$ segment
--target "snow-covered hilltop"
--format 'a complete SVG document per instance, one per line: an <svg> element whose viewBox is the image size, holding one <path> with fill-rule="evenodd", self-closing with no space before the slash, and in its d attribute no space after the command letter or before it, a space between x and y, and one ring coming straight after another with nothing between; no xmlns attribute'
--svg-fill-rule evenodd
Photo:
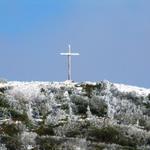
<svg viewBox="0 0 150 150"><path fill-rule="evenodd" d="M137 87L119 84L114 84L107 81L103 81L95 83L90 82L76 83L67 81L65 82L14 82L0 83L0 149L19 150L25 150L29 149L38 150L51 150L55 149L78 150L78 149L85 150L103 149L107 150L127 150L129 149L150 150L150 89L139 88Z"/></svg>

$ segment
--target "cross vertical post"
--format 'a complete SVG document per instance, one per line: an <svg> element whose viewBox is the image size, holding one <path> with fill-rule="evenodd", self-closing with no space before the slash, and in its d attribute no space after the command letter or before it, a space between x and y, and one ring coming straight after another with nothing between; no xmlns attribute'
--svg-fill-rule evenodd
<svg viewBox="0 0 150 150"><path fill-rule="evenodd" d="M67 56L68 60L68 74L67 78L70 82L72 78L72 68L71 64L72 66L71 62L72 64L71 57L73 56L77 56L81 54L77 53L72 53L71 50L71 45L68 45L69 49L69 52L67 53L60 53L60 55L62 55Z"/></svg>

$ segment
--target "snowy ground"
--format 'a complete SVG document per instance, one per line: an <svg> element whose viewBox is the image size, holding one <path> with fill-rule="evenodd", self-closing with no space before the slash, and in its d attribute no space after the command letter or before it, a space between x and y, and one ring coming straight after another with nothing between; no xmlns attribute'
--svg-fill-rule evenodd
<svg viewBox="0 0 150 150"><path fill-rule="evenodd" d="M64 86L71 87L75 87L73 86L79 83L77 83L68 81L60 82L51 82L35 81L30 82L14 81L10 81L6 83L0 83L0 88L3 87L12 87L16 89L18 89L25 92L29 94L30 92L34 92L35 93L39 92L39 87L43 86L48 87L46 86L51 86L59 89L60 87ZM117 91L124 92L133 92L133 91L140 95L146 96L150 93L150 89L143 88L129 85L114 83L114 86L119 90ZM97 83L95 82L85 82L86 84L90 84L94 85Z"/></svg>

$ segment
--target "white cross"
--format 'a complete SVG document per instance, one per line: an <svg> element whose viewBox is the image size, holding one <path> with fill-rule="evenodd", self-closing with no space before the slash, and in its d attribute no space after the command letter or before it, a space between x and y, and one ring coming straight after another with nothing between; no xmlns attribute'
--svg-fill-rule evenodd
<svg viewBox="0 0 150 150"><path fill-rule="evenodd" d="M69 49L69 52L67 53L60 53L60 55L64 55L68 57L68 80L71 81L71 57L73 56L77 56L81 54L77 53L72 53L71 51L71 47L72 46L68 45Z"/></svg>

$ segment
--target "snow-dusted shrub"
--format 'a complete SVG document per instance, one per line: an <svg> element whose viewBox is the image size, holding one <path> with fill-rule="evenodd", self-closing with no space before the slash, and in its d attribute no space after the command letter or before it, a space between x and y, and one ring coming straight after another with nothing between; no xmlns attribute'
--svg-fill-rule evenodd
<svg viewBox="0 0 150 150"><path fill-rule="evenodd" d="M8 118L9 118L9 113L7 108L1 107L0 108L0 120L2 120Z"/></svg>
<svg viewBox="0 0 150 150"><path fill-rule="evenodd" d="M7 83L8 82L7 79L1 78L0 79L0 83Z"/></svg>
<svg viewBox="0 0 150 150"><path fill-rule="evenodd" d="M119 130L118 129L114 127L109 126L107 127L102 128L92 127L89 129L88 138L89 139L96 141L98 140L98 141L110 143L114 143L114 141L118 140L119 132Z"/></svg>
<svg viewBox="0 0 150 150"><path fill-rule="evenodd" d="M111 86L110 91L113 96L116 97L120 98L124 96L120 95L122 94L115 86Z"/></svg>
<svg viewBox="0 0 150 150"><path fill-rule="evenodd" d="M145 108L150 110L150 102L144 104Z"/></svg>
<svg viewBox="0 0 150 150"><path fill-rule="evenodd" d="M118 124L122 124L127 125L132 124L132 125L137 123L137 118L133 117L135 116L130 116L130 115L125 113L121 113L117 115L115 114L114 118L116 119Z"/></svg>
<svg viewBox="0 0 150 150"><path fill-rule="evenodd" d="M94 141L109 143L113 143L118 144L124 146L128 146L132 148L132 147L136 147L136 142L130 138L124 135L119 127L112 126L109 126L101 128L93 127L89 129L88 138L89 140Z"/></svg>
<svg viewBox="0 0 150 150"><path fill-rule="evenodd" d="M149 101L150 99L150 95L149 93L147 97L148 99Z"/></svg>
<svg viewBox="0 0 150 150"><path fill-rule="evenodd" d="M31 146L31 147L35 146L35 140L37 136L37 134L32 132L28 132L24 131L25 132L21 133L20 138L21 138L21 142L22 148L23 146L25 150L28 150L28 147Z"/></svg>
<svg viewBox="0 0 150 150"><path fill-rule="evenodd" d="M1 87L0 90L0 94L2 94L0 95L5 94L5 91L8 89L5 87Z"/></svg>
<svg viewBox="0 0 150 150"><path fill-rule="evenodd" d="M9 108L10 110L10 105L8 101L8 100L4 94L0 94L0 116L1 120L5 119L10 117Z"/></svg>
<svg viewBox="0 0 150 150"><path fill-rule="evenodd" d="M21 102L27 101L28 98L20 91L15 91L13 94L13 98L18 101Z"/></svg>
<svg viewBox="0 0 150 150"><path fill-rule="evenodd" d="M103 101L100 97L96 96L93 96L89 101L89 106L92 114L95 115L96 115L100 117L101 116L102 117L106 116L107 112L107 105L104 100Z"/></svg>
<svg viewBox="0 0 150 150"><path fill-rule="evenodd" d="M21 121L25 123L25 124L29 122L29 120L27 115L24 111L24 113L21 113L13 109L10 109L10 111L11 119L15 121Z"/></svg>
<svg viewBox="0 0 150 150"><path fill-rule="evenodd" d="M148 131L150 131L150 120L146 122L145 130L146 129Z"/></svg>
<svg viewBox="0 0 150 150"><path fill-rule="evenodd" d="M0 94L0 107L7 108L11 107L10 106L8 100L4 94Z"/></svg>
<svg viewBox="0 0 150 150"><path fill-rule="evenodd" d="M0 150L7 150L6 146L5 145L5 144L0 143Z"/></svg>
<svg viewBox="0 0 150 150"><path fill-rule="evenodd" d="M19 130L18 126L15 124L11 124L3 123L1 126L1 131L0 132L3 133L3 132L8 135L11 136L17 135L20 131Z"/></svg>
<svg viewBox="0 0 150 150"><path fill-rule="evenodd" d="M141 95L142 96L139 95L134 91L130 92L120 92L119 96L120 94L119 98L120 96L120 99L125 99L130 101L136 105L142 105L143 103L143 99L144 101L145 97Z"/></svg>
<svg viewBox="0 0 150 150"><path fill-rule="evenodd" d="M21 142L18 136L14 137L15 136L3 136L1 137L1 141L4 145L5 143L5 147L8 149L6 150L19 150L21 147Z"/></svg>
<svg viewBox="0 0 150 150"><path fill-rule="evenodd" d="M43 137L38 136L36 139L36 145L37 149L42 150L56 150L61 149L61 144L65 142L65 140L61 139L58 138L58 139L54 137L55 138L47 136Z"/></svg>
<svg viewBox="0 0 150 150"><path fill-rule="evenodd" d="M88 133L88 129L91 124L89 122L85 121L73 121L65 125L63 126L65 127L61 127L65 130L62 131L65 136L68 137L78 137L82 138L86 137L87 133Z"/></svg>
<svg viewBox="0 0 150 150"><path fill-rule="evenodd" d="M107 87L106 83L102 82L98 82L100 83L92 84L81 84L81 85L83 89L83 91L87 94L84 96L89 96L87 97L91 98L93 94L97 95L106 89Z"/></svg>
<svg viewBox="0 0 150 150"><path fill-rule="evenodd" d="M75 95L74 94L71 98L72 103L74 104L73 108L73 112L76 114L86 115L87 109L88 103L89 105L89 100L86 98L82 96Z"/></svg>
<svg viewBox="0 0 150 150"><path fill-rule="evenodd" d="M51 113L47 115L45 120L45 124L50 125L58 125L60 121L66 118L66 113L62 110L56 107L54 107L51 112Z"/></svg>
<svg viewBox="0 0 150 150"><path fill-rule="evenodd" d="M66 88L64 87L59 88L61 89L56 89L54 90L53 88L52 92L54 96L55 101L58 103L62 102L62 99L63 101L65 91L68 91L64 89ZM54 93L54 91L55 91L55 92Z"/></svg>
<svg viewBox="0 0 150 150"><path fill-rule="evenodd" d="M118 101L115 108L114 107L115 112L114 115L114 119L115 119L119 122L117 123L129 125L130 124L136 124L139 119L142 118L143 114L142 109L141 111L141 107L138 106L133 103L132 103L126 99L125 99Z"/></svg>
<svg viewBox="0 0 150 150"><path fill-rule="evenodd" d="M35 129L34 133L35 131L38 135L42 136L43 135L47 136L45 135L54 135L54 126L52 125L45 125L43 124L40 126L36 129Z"/></svg>
<svg viewBox="0 0 150 150"><path fill-rule="evenodd" d="M74 128L66 132L65 136L68 137L79 137L83 136L83 131L79 128L75 127L77 128ZM85 133L84 132L84 134L85 134Z"/></svg>
<svg viewBox="0 0 150 150"><path fill-rule="evenodd" d="M67 102L66 102L61 105L61 109L64 110L68 112L69 108L69 106Z"/></svg>

